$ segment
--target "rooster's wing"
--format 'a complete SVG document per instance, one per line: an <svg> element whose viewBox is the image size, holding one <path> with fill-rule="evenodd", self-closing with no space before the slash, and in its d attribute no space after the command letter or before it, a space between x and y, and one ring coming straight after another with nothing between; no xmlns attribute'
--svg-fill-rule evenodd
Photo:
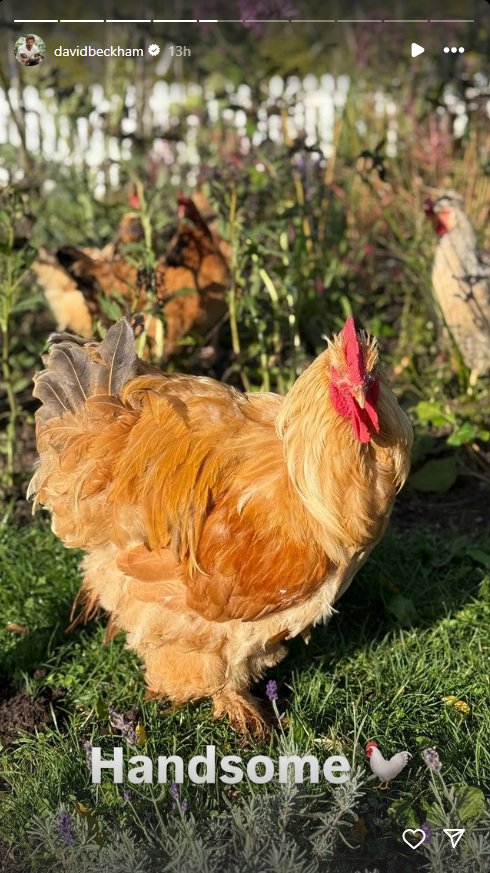
<svg viewBox="0 0 490 873"><path fill-rule="evenodd" d="M52 346L45 372L36 378L36 395L45 403L38 415L37 432L41 462L30 489L52 511L54 529L67 545L89 549L105 547L118 550L118 564L133 580L135 597L164 601L169 608L194 611L210 620L252 620L297 603L314 592L328 575L329 563L323 552L312 547L310 529L301 502L290 485L271 409L278 410L281 400L262 395L255 400L211 379L150 373L139 377L132 334L125 321L111 328L103 344L80 344L63 338Z"/></svg>

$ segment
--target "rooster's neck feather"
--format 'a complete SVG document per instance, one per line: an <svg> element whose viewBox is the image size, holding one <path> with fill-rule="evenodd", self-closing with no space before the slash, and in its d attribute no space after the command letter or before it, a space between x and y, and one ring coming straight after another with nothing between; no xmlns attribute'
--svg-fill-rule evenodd
<svg viewBox="0 0 490 873"><path fill-rule="evenodd" d="M408 473L409 454L412 438L410 423L381 375L378 407L380 432L369 444L361 444L356 438L350 422L336 411L331 401L329 389L329 377L332 349L328 348L310 366L297 381L287 396L276 422L278 434L283 441L288 472L291 482L311 515L318 523L322 545L328 548L330 556L343 559L336 543L343 543L341 551L345 558L345 548L356 550L365 543L381 535L383 524L395 495L395 489L403 484Z"/></svg>

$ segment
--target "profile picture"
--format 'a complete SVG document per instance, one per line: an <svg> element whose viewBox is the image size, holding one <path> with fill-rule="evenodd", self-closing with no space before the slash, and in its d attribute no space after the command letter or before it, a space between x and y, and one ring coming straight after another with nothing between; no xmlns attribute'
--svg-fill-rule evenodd
<svg viewBox="0 0 490 873"><path fill-rule="evenodd" d="M14 50L17 61L25 66L35 66L39 64L44 60L46 53L46 46L43 40L37 34L29 33L20 37L15 43Z"/></svg>

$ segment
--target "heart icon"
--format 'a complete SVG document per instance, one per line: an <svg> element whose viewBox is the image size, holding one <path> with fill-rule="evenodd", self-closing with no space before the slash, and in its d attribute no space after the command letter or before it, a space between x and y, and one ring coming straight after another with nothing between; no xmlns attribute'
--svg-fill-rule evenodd
<svg viewBox="0 0 490 873"><path fill-rule="evenodd" d="M425 832L421 829L407 829L402 833L402 838L407 845L412 849L417 849L425 840L426 836ZM414 841L410 838L417 838L420 834L420 838L416 840L418 841Z"/></svg>

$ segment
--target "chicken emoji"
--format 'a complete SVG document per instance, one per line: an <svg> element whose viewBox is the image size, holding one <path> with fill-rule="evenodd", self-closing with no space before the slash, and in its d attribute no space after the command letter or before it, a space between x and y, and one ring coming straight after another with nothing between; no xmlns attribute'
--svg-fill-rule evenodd
<svg viewBox="0 0 490 873"><path fill-rule="evenodd" d="M381 790L388 790L390 782L405 768L411 755L408 751L402 751L392 756L389 760L385 760L376 742L371 741L366 744L365 749L366 755L369 761L372 772L380 779L380 786L375 786Z"/></svg>

